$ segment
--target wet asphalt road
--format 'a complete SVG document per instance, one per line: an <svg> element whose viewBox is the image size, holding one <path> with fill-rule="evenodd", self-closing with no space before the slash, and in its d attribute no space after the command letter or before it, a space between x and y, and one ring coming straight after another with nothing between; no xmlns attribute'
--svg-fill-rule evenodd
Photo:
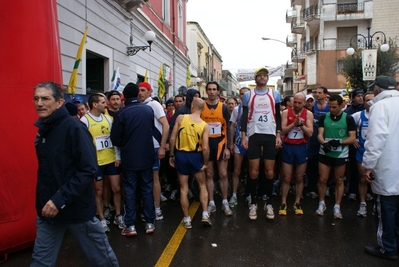
<svg viewBox="0 0 399 267"><path fill-rule="evenodd" d="M280 197L276 196L273 200L276 216L273 221L268 221L262 208L265 201L258 199L258 220L250 221L248 217L248 207L243 198L239 198L239 203L232 217L226 217L220 207L221 200L216 198L217 210L211 217L213 225L209 227L202 226L200 222L201 213L198 209L193 220L193 228L185 233L175 255L171 257L171 266L304 266L399 266L399 261L390 261L369 256L363 251L364 245L375 245L374 219L371 214L372 208L372 202L368 203L368 218L360 218L355 215L359 206L357 202L344 199L342 203L343 220L339 221L333 219L332 212L334 203L332 198L326 198L327 210L323 217L316 216L314 212L317 208L318 200L306 198L301 202L305 214L297 217L292 210L293 196L288 197L288 209L287 216L281 218L278 214L278 207L280 203ZM179 204L170 201L162 204L165 220L156 223L155 233L150 235L144 233L144 223L140 222L136 226L138 233L137 237L126 237L121 235L119 230L115 225L111 225L111 231L108 235L111 244L118 258L120 266L155 266L172 236L176 230L182 218L182 214ZM57 266L90 266L78 246L71 236L66 234L58 259ZM1 267L14 266L29 266L32 248L8 255L8 260L0 265ZM167 266L166 262L161 259L158 266Z"/></svg>

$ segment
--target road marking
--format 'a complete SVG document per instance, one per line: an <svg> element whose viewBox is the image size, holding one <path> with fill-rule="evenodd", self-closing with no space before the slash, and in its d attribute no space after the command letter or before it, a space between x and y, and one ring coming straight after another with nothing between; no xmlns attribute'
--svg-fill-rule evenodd
<svg viewBox="0 0 399 267"><path fill-rule="evenodd" d="M187 232L187 228L186 230L180 222L179 225L175 231L169 242L162 253L160 257L155 265L157 267L164 267L169 266L175 255L186 232ZM200 204L198 201L194 201L189 208L189 215L193 221L193 219L195 214Z"/></svg>

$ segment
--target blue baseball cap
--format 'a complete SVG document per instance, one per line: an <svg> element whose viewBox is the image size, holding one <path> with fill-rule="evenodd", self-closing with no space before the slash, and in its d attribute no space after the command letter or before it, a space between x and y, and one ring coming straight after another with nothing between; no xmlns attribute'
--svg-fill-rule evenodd
<svg viewBox="0 0 399 267"><path fill-rule="evenodd" d="M73 96L73 101L74 103L78 102L79 103L83 103L84 102L82 97L80 96L75 96L74 98Z"/></svg>

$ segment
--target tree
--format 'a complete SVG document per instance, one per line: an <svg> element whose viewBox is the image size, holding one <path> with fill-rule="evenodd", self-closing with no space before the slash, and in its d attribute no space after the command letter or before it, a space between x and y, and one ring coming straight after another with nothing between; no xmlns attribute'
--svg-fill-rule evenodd
<svg viewBox="0 0 399 267"><path fill-rule="evenodd" d="M383 75L395 77L396 73L399 69L399 60L398 47L396 43L396 39L390 38L389 43L390 49L386 52L382 52L379 48L381 47L375 47L377 50L377 71L376 76ZM362 64L361 53L361 49L357 49L354 55L346 57L342 59L343 64L342 73L345 77L350 79L351 88L361 88L365 91L367 91L367 81L363 81Z"/></svg>

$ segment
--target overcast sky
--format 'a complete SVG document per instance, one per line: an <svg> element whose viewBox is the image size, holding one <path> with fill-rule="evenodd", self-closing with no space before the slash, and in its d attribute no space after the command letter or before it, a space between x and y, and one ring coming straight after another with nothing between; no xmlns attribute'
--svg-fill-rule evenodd
<svg viewBox="0 0 399 267"><path fill-rule="evenodd" d="M286 38L290 34L290 24L286 23L286 12L290 7L291 0L189 0L187 4L187 21L196 21L201 27L222 58L223 62L223 69L228 69L234 73L238 69L255 69L262 66L278 66L285 63L290 59L292 49L287 47L282 43L271 41L263 41L262 37L274 38L285 42Z"/></svg>

